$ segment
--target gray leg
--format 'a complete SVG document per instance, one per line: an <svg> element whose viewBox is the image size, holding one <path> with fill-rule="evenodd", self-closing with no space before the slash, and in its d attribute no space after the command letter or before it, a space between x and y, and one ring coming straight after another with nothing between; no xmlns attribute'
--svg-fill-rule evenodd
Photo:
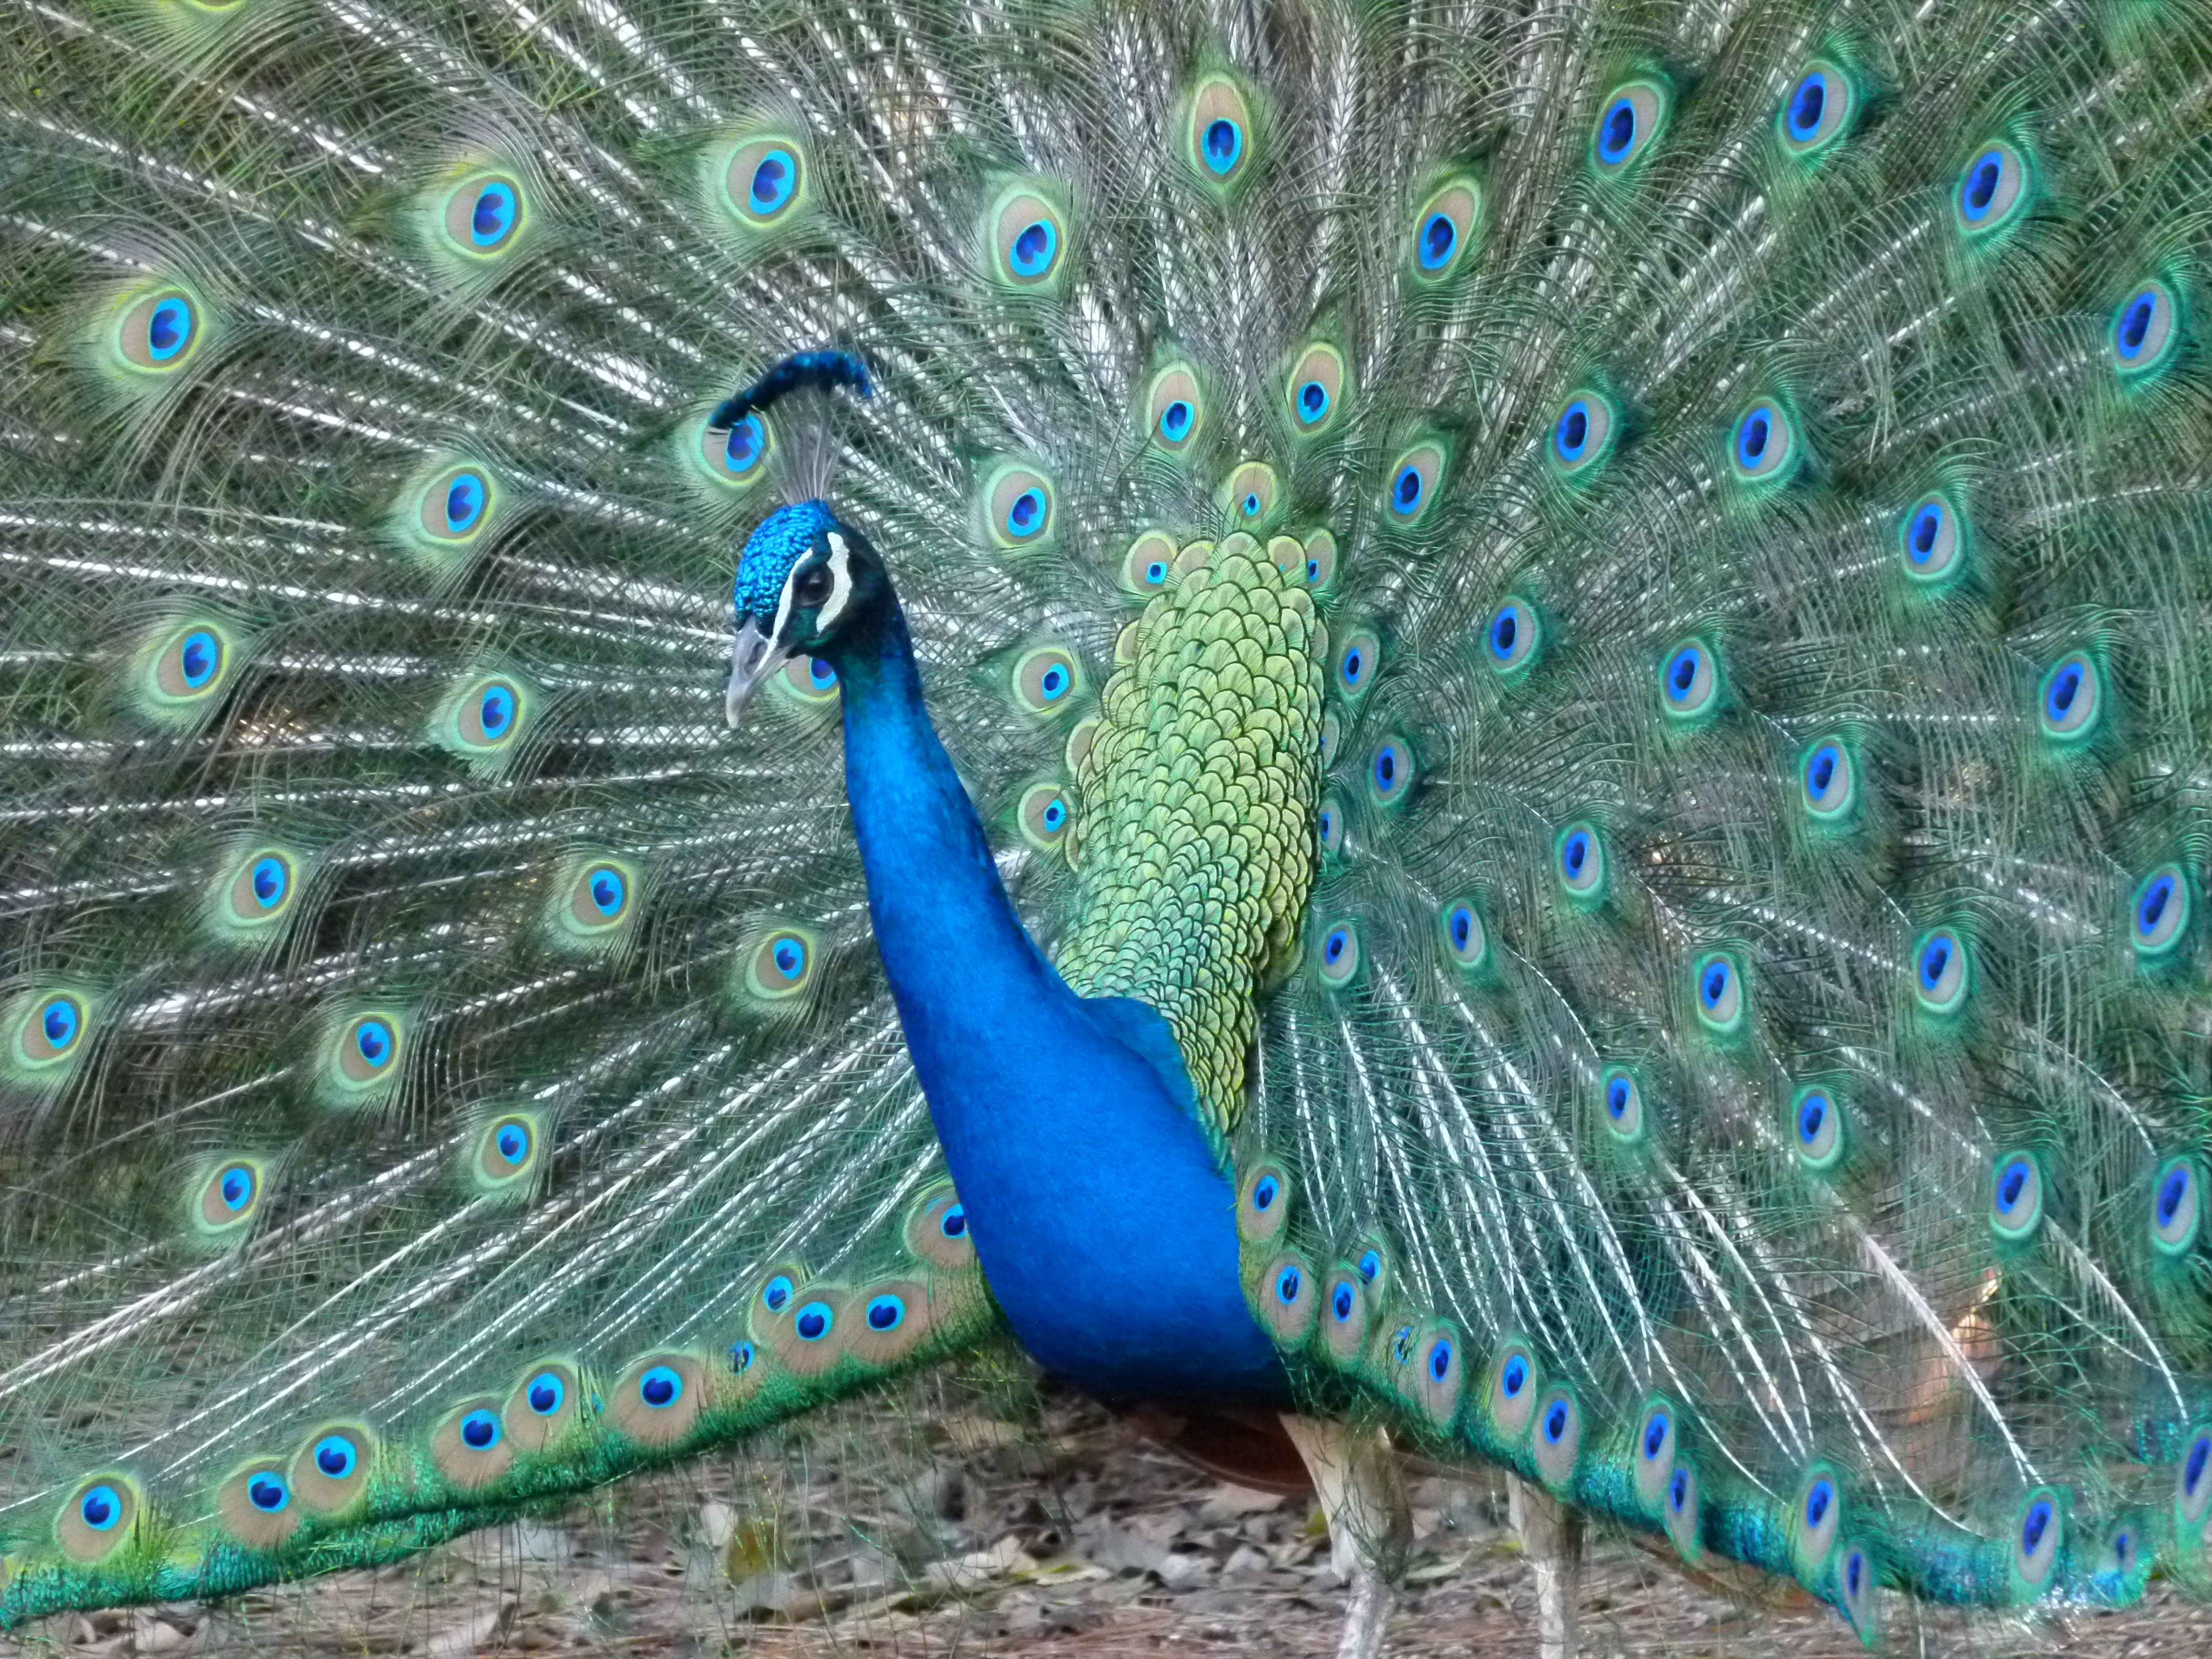
<svg viewBox="0 0 2212 1659"><path fill-rule="evenodd" d="M1351 1586L1351 1594L1337 1659L1378 1659L1395 1595L1393 1585L1410 1533L1410 1521L1399 1465L1384 1431L1285 1413L1281 1420L1312 1476L1330 1530L1333 1565L1338 1577Z"/></svg>
<svg viewBox="0 0 2212 1659"><path fill-rule="evenodd" d="M1508 1475L1510 1517L1535 1577L1538 1604L1538 1659L1576 1659L1577 1646L1577 1618L1583 1539L1582 1516L1540 1488Z"/></svg>

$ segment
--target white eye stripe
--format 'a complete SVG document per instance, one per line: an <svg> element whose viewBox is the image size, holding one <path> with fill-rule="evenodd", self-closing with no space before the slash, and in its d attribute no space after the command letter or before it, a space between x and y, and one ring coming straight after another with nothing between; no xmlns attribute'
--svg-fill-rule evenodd
<svg viewBox="0 0 2212 1659"><path fill-rule="evenodd" d="M849 549L844 537L831 530L826 538L830 551L830 570L832 580L832 592L817 615L817 628L825 630L833 626L850 598L852 588L849 563Z"/></svg>

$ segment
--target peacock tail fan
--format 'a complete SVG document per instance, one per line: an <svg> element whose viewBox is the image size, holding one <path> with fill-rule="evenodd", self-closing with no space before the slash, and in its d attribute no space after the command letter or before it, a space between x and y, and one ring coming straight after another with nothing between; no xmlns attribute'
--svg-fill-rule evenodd
<svg viewBox="0 0 2212 1659"><path fill-rule="evenodd" d="M1871 1641L1908 1598L1984 1607L2128 1601L2153 1575L2212 1588L2212 1059L2206 1041L2212 417L2202 335L2212 178L2212 18L2191 3L1484 7L748 0L475 9L442 0L56 0L5 24L0 319L0 1617L219 1594L406 1553L777 1426L1001 1334L900 1037L841 794L836 675L802 656L728 729L731 569L747 532L834 459L803 411L725 400L796 352L851 352L875 395L843 402L832 490L894 572L932 708L1025 922L1079 988L1160 1007L1235 1182L1249 1299L1316 1410L1377 1415L1427 1456L1497 1465L1679 1553L1795 1577Z"/></svg>

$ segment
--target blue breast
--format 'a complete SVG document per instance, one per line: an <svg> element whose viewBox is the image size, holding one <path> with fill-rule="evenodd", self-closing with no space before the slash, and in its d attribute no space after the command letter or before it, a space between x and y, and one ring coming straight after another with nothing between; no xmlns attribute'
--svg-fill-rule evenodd
<svg viewBox="0 0 2212 1659"><path fill-rule="evenodd" d="M894 609L868 639L843 641L829 653L842 684L848 796L868 882L872 921L915 1066L990 1285L1020 1340L1048 1368L1108 1402L1178 1399L1284 1402L1288 1390L1273 1346L1247 1306L1241 1283L1233 1188L1194 1116L1192 1088L1164 1019L1141 1003L1078 998L1035 947L1012 908L973 808L927 719L902 620Z"/></svg>

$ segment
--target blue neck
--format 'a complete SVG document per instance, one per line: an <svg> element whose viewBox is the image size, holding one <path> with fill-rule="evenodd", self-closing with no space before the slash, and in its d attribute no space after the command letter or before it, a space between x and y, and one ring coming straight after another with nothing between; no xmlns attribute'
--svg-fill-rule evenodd
<svg viewBox="0 0 2212 1659"><path fill-rule="evenodd" d="M842 684L848 794L867 881L872 926L913 1059L992 1288L1018 1338L1046 1367L1112 1403L1144 1399L1284 1400L1283 1376L1271 1342L1249 1312L1241 1287L1232 1190L1189 1106L1193 1093L1163 1019L1141 1004L1078 998L1030 939L1005 892L978 818L928 718L903 617L889 600L825 653Z"/></svg>

